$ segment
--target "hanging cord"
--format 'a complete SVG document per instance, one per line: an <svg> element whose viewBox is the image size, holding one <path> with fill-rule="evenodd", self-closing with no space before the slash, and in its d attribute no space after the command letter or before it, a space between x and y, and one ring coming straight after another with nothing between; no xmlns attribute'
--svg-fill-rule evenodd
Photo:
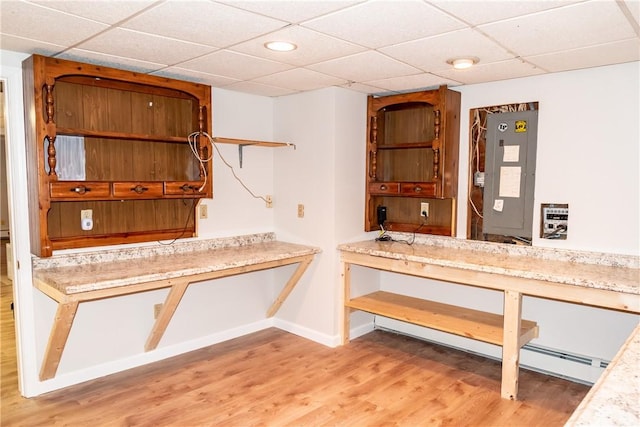
<svg viewBox="0 0 640 427"><path fill-rule="evenodd" d="M215 149L219 157L222 161L230 170L233 176L241 185L252 197L258 199L262 199L266 203L268 203L266 197L257 195L238 177L233 167L222 155L217 145L209 134L205 132L202 132L202 135L207 137L211 144ZM195 132L189 135L189 141L191 149L196 157L200 163L200 167L204 170L205 182L206 184L206 170L203 164L209 161L213 156L213 151L207 160L202 160L197 152L195 144L195 137L193 142L193 144L191 140L193 135L199 135L201 132ZM200 190L201 191L204 187L204 183Z"/></svg>
<svg viewBox="0 0 640 427"><path fill-rule="evenodd" d="M213 152L210 153L209 157L205 159L201 158L197 148L198 138L197 138L200 134L200 132L194 132L188 135L187 139L190 148L193 154L199 163L200 169L203 173L204 179L202 186L198 190L199 193L205 188L207 181L208 176L207 173L206 163L210 161L213 157ZM203 132L202 134L207 136L210 140L212 138L207 134Z"/></svg>
<svg viewBox="0 0 640 427"><path fill-rule="evenodd" d="M168 246L172 245L179 239L185 236L190 222L191 218L194 217L196 202L197 199L192 199L192 205L186 217L186 221L182 231L180 235L169 241L165 242L158 240L159 244ZM183 205L187 205L187 199L182 199Z"/></svg>

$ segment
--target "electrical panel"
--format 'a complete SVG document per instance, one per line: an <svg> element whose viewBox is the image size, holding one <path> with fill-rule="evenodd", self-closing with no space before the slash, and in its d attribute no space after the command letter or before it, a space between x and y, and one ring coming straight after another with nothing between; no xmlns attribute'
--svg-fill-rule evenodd
<svg viewBox="0 0 640 427"><path fill-rule="evenodd" d="M531 240L532 236L533 208L537 139L537 111L527 111L491 114L487 116L487 124L483 207L483 233L518 237Z"/></svg>

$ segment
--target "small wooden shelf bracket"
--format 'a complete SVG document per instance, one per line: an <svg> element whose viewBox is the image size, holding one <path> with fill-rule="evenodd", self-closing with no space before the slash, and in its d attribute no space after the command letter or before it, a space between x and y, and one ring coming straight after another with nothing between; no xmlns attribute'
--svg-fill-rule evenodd
<svg viewBox="0 0 640 427"><path fill-rule="evenodd" d="M254 140L238 139L233 138L217 137L213 137L212 139L214 143L234 144L238 145L239 155L239 165L242 169L243 159L243 148L246 146L277 147L288 147L292 146L296 150L296 145L292 143L284 142L274 142Z"/></svg>

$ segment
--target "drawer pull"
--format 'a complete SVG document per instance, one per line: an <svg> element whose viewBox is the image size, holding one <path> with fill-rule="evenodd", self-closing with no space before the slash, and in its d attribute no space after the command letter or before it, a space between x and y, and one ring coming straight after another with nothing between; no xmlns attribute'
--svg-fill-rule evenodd
<svg viewBox="0 0 640 427"><path fill-rule="evenodd" d="M133 191L137 193L137 194L141 194L148 190L148 188L141 185L136 185L136 186L131 188L131 191Z"/></svg>
<svg viewBox="0 0 640 427"><path fill-rule="evenodd" d="M383 191L387 190L387 186L383 184L383 185L380 186L380 190Z"/></svg>
<svg viewBox="0 0 640 427"><path fill-rule="evenodd" d="M185 183L180 188L183 192L187 192L195 190L195 187L191 185L189 185Z"/></svg>
<svg viewBox="0 0 640 427"><path fill-rule="evenodd" d="M79 194L84 194L87 192L91 191L91 189L83 185L81 185L70 189L70 191Z"/></svg>
<svg viewBox="0 0 640 427"><path fill-rule="evenodd" d="M414 189L415 192L421 192L422 190L423 189L419 186L415 186Z"/></svg>

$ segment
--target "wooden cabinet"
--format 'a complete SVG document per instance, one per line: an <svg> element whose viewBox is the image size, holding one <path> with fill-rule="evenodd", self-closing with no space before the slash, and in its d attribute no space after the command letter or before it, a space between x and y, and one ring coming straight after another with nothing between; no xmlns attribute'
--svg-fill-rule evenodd
<svg viewBox="0 0 640 427"><path fill-rule="evenodd" d="M386 207L387 220L384 224L385 230L446 235L454 235L455 231L458 164L460 94L443 86L438 89L404 94L368 98L367 151L367 177L365 219L365 230L371 231L380 229L376 212L380 206ZM421 202L429 202L429 216L426 220L421 215Z"/></svg>
<svg viewBox="0 0 640 427"><path fill-rule="evenodd" d="M211 87L204 85L99 66L33 55L23 63L31 238L32 252L39 256L51 256L53 250L190 237L195 235L195 206L199 198L212 196L212 144L204 134L211 135ZM81 214L90 210L94 227L90 230L81 229Z"/></svg>

